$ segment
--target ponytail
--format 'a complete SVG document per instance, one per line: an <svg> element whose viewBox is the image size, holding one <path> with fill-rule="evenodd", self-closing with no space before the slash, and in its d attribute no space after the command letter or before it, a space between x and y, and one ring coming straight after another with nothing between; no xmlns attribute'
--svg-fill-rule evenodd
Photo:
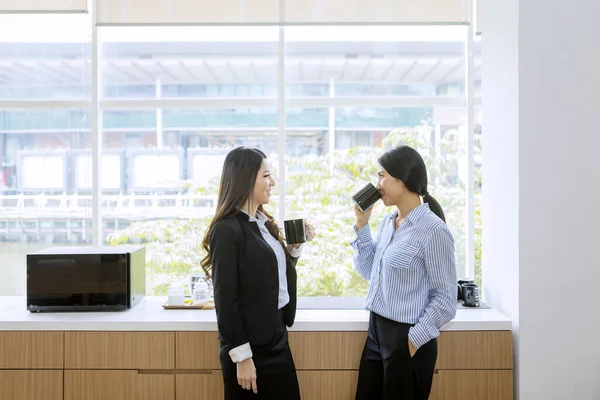
<svg viewBox="0 0 600 400"><path fill-rule="evenodd" d="M432 196L427 192L423 195L423 199L424 203L428 204L431 211L435 214L441 219L445 222L446 222L445 216L441 206L440 205L434 197Z"/></svg>

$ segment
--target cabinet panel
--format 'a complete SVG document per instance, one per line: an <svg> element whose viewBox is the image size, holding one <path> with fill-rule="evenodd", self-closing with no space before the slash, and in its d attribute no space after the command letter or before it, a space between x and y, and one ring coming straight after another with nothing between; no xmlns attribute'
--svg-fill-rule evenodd
<svg viewBox="0 0 600 400"><path fill-rule="evenodd" d="M175 357L174 352L175 345L174 332L65 332L65 368L72 369L173 369Z"/></svg>
<svg viewBox="0 0 600 400"><path fill-rule="evenodd" d="M133 370L65 370L64 400L149 400L175 400L175 375L171 374L141 374Z"/></svg>
<svg viewBox="0 0 600 400"><path fill-rule="evenodd" d="M297 371L302 400L354 400L355 398L358 379L358 371Z"/></svg>
<svg viewBox="0 0 600 400"><path fill-rule="evenodd" d="M442 332L438 340L438 357L436 368L441 370L458 369L513 369L512 354L512 332L508 331L447 331Z"/></svg>
<svg viewBox="0 0 600 400"><path fill-rule="evenodd" d="M0 399L21 400L63 400L63 370L4 370L0 372Z"/></svg>
<svg viewBox="0 0 600 400"><path fill-rule="evenodd" d="M220 370L215 370L211 371L207 371L203 374L176 374L176 400L213 400L224 399L222 375Z"/></svg>
<svg viewBox="0 0 600 400"><path fill-rule="evenodd" d="M465 398L474 399L497 400L513 400L513 370L444 370L438 372L434 377L434 381L430 400L464 400Z"/></svg>
<svg viewBox="0 0 600 400"><path fill-rule="evenodd" d="M441 369L512 369L512 333L508 331L443 331L438 339L438 359L436 368ZM306 370L328 369L333 370L358 369L361 355L367 335L366 332L289 332L289 340L297 369Z"/></svg>
<svg viewBox="0 0 600 400"><path fill-rule="evenodd" d="M359 367L361 355L367 336L367 332L289 332L289 341L295 364L297 369L302 370L357 370Z"/></svg>
<svg viewBox="0 0 600 400"><path fill-rule="evenodd" d="M176 369L195 369L220 370L221 367L219 359L219 353L220 345L217 332L176 332Z"/></svg>
<svg viewBox="0 0 600 400"><path fill-rule="evenodd" d="M0 333L0 369L63 369L64 332L28 331L6 331Z"/></svg>

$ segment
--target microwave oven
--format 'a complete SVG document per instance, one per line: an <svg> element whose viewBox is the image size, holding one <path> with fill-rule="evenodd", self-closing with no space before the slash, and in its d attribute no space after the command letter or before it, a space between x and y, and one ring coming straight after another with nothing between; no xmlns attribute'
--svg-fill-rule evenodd
<svg viewBox="0 0 600 400"><path fill-rule="evenodd" d="M87 311L113 311L129 309L139 303L145 295L145 248L141 246L70 246L68 247L54 247L33 253L27 254L27 309L31 312Z"/></svg>

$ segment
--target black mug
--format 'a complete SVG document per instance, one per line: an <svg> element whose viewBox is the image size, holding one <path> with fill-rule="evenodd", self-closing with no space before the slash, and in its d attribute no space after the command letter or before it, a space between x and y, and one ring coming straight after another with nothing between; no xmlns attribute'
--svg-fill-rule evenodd
<svg viewBox="0 0 600 400"><path fill-rule="evenodd" d="M460 278L462 279L458 280L458 301L464 300L463 291L463 285L468 283L472 284L476 282L472 279L466 278Z"/></svg>
<svg viewBox="0 0 600 400"><path fill-rule="evenodd" d="M300 244L306 242L305 223L304 219L296 219L292 220L288 220L284 221L284 225L285 237L287 244Z"/></svg>
<svg viewBox="0 0 600 400"><path fill-rule="evenodd" d="M479 286L474 283L464 283L463 286L463 306L468 307L480 307L480 299Z"/></svg>
<svg viewBox="0 0 600 400"><path fill-rule="evenodd" d="M368 183L365 187L355 194L352 198L354 202L362 212L366 211L370 208L380 199L381 199L381 195L372 183Z"/></svg>

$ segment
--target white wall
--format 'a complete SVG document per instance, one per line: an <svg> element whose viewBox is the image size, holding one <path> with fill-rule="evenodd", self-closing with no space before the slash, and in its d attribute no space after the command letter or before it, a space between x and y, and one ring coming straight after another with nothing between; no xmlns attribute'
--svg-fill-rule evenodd
<svg viewBox="0 0 600 400"><path fill-rule="evenodd" d="M514 362L515 368L518 372L519 289L519 98L518 71L519 67L518 48L518 0L488 0L482 8L482 24L485 28L482 39L483 78L482 82L483 116L483 246L482 250L483 264L482 275L485 301L513 320L515 358ZM514 374L516 379L518 385L518 374Z"/></svg>
<svg viewBox="0 0 600 400"><path fill-rule="evenodd" d="M600 400L600 296L596 292L600 283L600 216L597 203L600 199L600 119L596 116L600 106L600 20L600 1L594 0L488 0L483 8L484 114L484 194L484 278L489 302L510 316L516 311L518 336L517 359L518 396L522 400L555 399ZM518 282L518 307L514 305L516 279ZM508 21L499 21L499 16L511 16ZM518 231L514 229L514 219L518 217ZM519 175L513 180L515 167ZM518 76L514 76L516 61ZM518 92L513 91L516 81Z"/></svg>

